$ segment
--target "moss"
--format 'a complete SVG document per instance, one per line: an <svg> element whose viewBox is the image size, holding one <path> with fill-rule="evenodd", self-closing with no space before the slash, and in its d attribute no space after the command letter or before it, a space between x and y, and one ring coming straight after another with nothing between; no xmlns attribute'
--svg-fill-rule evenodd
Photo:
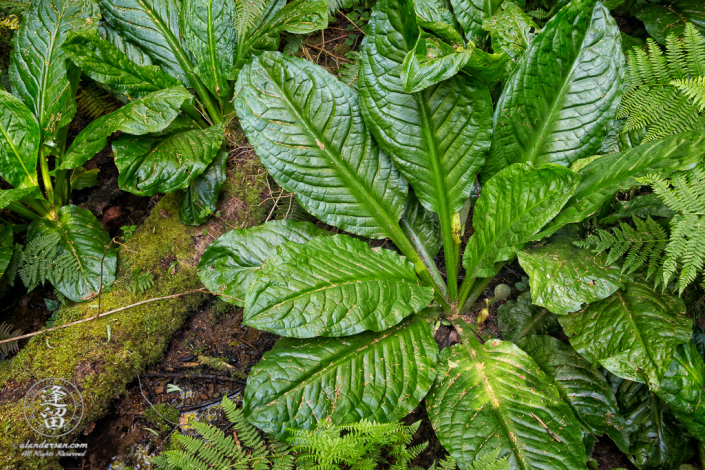
<svg viewBox="0 0 705 470"><path fill-rule="evenodd" d="M58 464L50 459L22 459L13 444L29 441L35 442L43 440L28 425L24 417L22 399L31 385L42 378L56 377L71 381L80 390L84 403L84 418L78 428L63 440L71 440L91 422L103 416L114 399L126 392L127 385L141 372L161 358L172 336L183 324L187 316L207 298L207 294L196 293L176 298L148 303L99 319L31 338L14 359L0 363L0 429L8 431L0 433L0 468L54 468ZM117 280L110 290L101 295L101 311L107 311L152 298L169 296L202 287L195 271L200 255L212 238L203 236L201 227L184 226L178 219L178 195L167 195L159 202L125 245L120 247ZM229 193L221 197L222 207L231 204L233 196L244 202L238 211L231 211L228 220L213 219L206 225L216 232L224 232L234 224L246 226L262 221L263 210L257 206L261 201L265 176L248 176L248 168L238 164L228 182ZM95 300L60 308L55 326L96 315L99 301ZM154 274L155 285L142 294L129 292L131 273L137 269ZM167 271L175 260L178 266L172 274ZM112 336L108 342L108 326Z"/></svg>
<svg viewBox="0 0 705 470"><path fill-rule="evenodd" d="M180 413L174 406L164 404L158 404L147 408L144 413L144 418L148 424L163 433L170 431L175 425L171 423L179 423Z"/></svg>

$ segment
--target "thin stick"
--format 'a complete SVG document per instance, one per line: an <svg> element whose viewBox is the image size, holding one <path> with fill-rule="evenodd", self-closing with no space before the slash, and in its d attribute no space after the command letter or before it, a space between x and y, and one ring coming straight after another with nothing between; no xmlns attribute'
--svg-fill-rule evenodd
<svg viewBox="0 0 705 470"><path fill-rule="evenodd" d="M284 191L282 190L276 200L270 212L265 221L265 223L269 221L273 213L277 206L279 201L284 193Z"/></svg>
<svg viewBox="0 0 705 470"><path fill-rule="evenodd" d="M354 22L348 17L340 10L338 9L337 11L347 19L350 23L354 25L354 26L358 31L364 35L365 35L365 32L360 29L355 22Z"/></svg>
<svg viewBox="0 0 705 470"><path fill-rule="evenodd" d="M0 344L21 340L60 329L78 324L87 322L129 309L137 306L157 301L172 299L195 293L209 293L205 288L201 288L193 290L167 296L149 299L122 307L94 316L68 323L58 326L19 336L9 339L0 341Z"/></svg>
<svg viewBox="0 0 705 470"><path fill-rule="evenodd" d="M309 44L305 44L306 47L310 47L321 50L328 55L336 59L336 60L340 60L346 62L351 62L353 61L338 56L330 52L325 49L315 45Z"/></svg>

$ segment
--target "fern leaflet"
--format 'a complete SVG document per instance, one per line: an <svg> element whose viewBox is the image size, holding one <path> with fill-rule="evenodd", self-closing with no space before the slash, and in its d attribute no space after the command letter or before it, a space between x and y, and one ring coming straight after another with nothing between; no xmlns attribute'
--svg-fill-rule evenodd
<svg viewBox="0 0 705 470"><path fill-rule="evenodd" d="M0 340L7 340L21 335L22 331L18 329L13 330L11 325L4 322L0 324ZM12 352L20 350L19 349L17 341L12 341L8 343L4 343L0 344L0 360Z"/></svg>
<svg viewBox="0 0 705 470"><path fill-rule="evenodd" d="M55 233L40 235L30 241L22 252L17 270L20 278L29 291L48 281L54 285L63 280L71 282L78 278L81 272L81 267L76 257L70 252L60 247L60 235Z"/></svg>

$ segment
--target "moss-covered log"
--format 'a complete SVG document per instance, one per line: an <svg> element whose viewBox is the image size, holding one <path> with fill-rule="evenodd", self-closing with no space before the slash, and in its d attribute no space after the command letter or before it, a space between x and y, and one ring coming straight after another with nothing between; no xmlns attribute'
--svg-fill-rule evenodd
<svg viewBox="0 0 705 470"><path fill-rule="evenodd" d="M105 415L112 401L123 393L136 376L162 356L172 336L183 324L188 314L199 306L209 296L199 293L170 300L150 303L99 319L33 337L12 360L0 362L0 468L58 468L58 459L22 456L18 444L28 442L71 442L88 424ZM257 160L247 160L231 166L219 207L220 216L199 227L185 226L178 221L178 195L164 197L126 243L120 247L118 279L111 289L101 295L101 311L107 311L151 298L171 295L201 287L195 270L205 247L220 234L233 228L247 227L262 222L265 215L262 201L266 187L265 172ZM78 388L83 398L85 411L81 424L71 434L59 439L44 438L31 429L23 415L23 398L30 387L39 380L51 377L61 378L70 381ZM57 325L96 315L98 300L62 307L57 315ZM131 287L132 274L138 270L154 275L154 286L144 293L135 293Z"/></svg>

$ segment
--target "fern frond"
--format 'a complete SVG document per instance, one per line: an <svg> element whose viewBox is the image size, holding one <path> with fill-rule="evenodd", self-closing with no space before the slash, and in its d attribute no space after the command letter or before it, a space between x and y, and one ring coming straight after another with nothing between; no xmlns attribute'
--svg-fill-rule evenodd
<svg viewBox="0 0 705 470"><path fill-rule="evenodd" d="M530 11L527 11L526 14L537 20L544 20L548 18L549 16L549 12L542 8L538 8Z"/></svg>
<svg viewBox="0 0 705 470"><path fill-rule="evenodd" d="M647 132L643 140L647 142L694 129L705 129L705 118L702 114L705 109L705 43L702 36L692 24L686 24L683 40L672 36L667 37L665 53L653 39L647 39L646 50L635 48L627 53L628 70L621 105L617 115L618 119L627 118L623 132L627 132L645 128Z"/></svg>
<svg viewBox="0 0 705 470"><path fill-rule="evenodd" d="M22 253L18 273L20 278L29 291L48 281L54 285L61 280L72 283L81 273L81 267L77 258L60 246L60 234L52 233L44 235L39 235L29 242Z"/></svg>
<svg viewBox="0 0 705 470"><path fill-rule="evenodd" d="M679 79L671 80L670 84L681 90L693 103L698 108L698 112L702 112L705 107L705 76L701 76L699 77L693 77L689 79Z"/></svg>
<svg viewBox="0 0 705 470"><path fill-rule="evenodd" d="M500 449L498 446L495 450L484 455L468 466L468 470L510 470L510 464L507 457L499 458Z"/></svg>
<svg viewBox="0 0 705 470"><path fill-rule="evenodd" d="M299 53L304 43L305 35L296 34L292 33L286 33L285 40L285 44L282 52L286 55L295 56Z"/></svg>
<svg viewBox="0 0 705 470"><path fill-rule="evenodd" d="M277 0L236 0L236 12L235 27L238 38L243 38L247 37L249 31L257 25L261 23L264 12L269 3Z"/></svg>
<svg viewBox="0 0 705 470"><path fill-rule="evenodd" d="M18 329L13 330L11 325L4 322L0 324L0 340L7 340L21 335L22 331ZM4 343L0 344L0 356L6 356L13 352L18 351L19 349L17 341L12 341L8 343Z"/></svg>
<svg viewBox="0 0 705 470"><path fill-rule="evenodd" d="M29 9L30 1L18 0L0 0L0 11L12 15L20 15Z"/></svg>
<svg viewBox="0 0 705 470"><path fill-rule="evenodd" d="M345 64L337 70L339 80L340 80L348 86L357 90L357 84L359 73L360 66L359 61L359 52L353 51L346 55L353 60L352 62Z"/></svg>
<svg viewBox="0 0 705 470"><path fill-rule="evenodd" d="M87 116L92 119L96 119L101 116L115 111L119 106L115 99L111 95L101 88L96 83L91 82L79 90L76 98L77 102L78 112Z"/></svg>

